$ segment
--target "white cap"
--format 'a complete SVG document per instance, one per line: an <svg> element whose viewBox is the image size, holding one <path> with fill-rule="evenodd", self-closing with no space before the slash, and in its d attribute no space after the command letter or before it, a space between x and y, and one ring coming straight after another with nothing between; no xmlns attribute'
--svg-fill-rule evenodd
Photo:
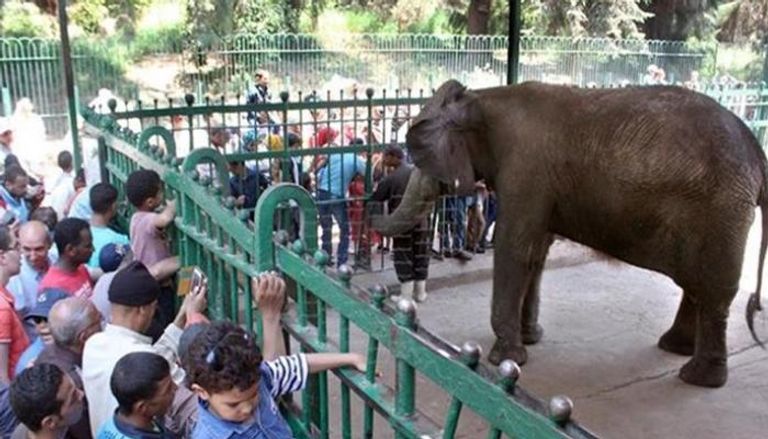
<svg viewBox="0 0 768 439"><path fill-rule="evenodd" d="M13 131L11 126L10 121L8 118L0 117L0 134L2 134L9 131Z"/></svg>

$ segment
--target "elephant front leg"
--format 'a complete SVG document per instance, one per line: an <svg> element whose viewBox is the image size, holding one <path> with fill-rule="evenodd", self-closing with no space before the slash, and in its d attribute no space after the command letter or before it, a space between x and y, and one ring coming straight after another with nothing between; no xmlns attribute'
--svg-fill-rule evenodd
<svg viewBox="0 0 768 439"><path fill-rule="evenodd" d="M491 320L492 327L497 338L488 358L491 363L497 364L506 359L511 359L522 366L527 360L527 352L523 344L537 341L541 336L541 329L537 324L538 310L538 287L546 251L546 246L544 252L538 251L526 252L528 256L536 255L535 260L522 259L512 246L496 247Z"/></svg>
<svg viewBox="0 0 768 439"><path fill-rule="evenodd" d="M705 303L700 303L698 308L694 356L681 369L679 375L682 380L690 384L706 387L721 387L726 383L728 374L727 365L726 333L728 310L728 306L709 306Z"/></svg>
<svg viewBox="0 0 768 439"><path fill-rule="evenodd" d="M692 298L691 294L684 291L678 311L672 326L658 341L658 347L663 350L676 354L690 356L694 354L695 347L696 327L698 309Z"/></svg>

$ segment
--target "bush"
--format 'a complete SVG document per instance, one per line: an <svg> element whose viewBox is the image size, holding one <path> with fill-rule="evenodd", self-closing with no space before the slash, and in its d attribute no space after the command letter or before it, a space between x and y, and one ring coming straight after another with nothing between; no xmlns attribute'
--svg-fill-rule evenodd
<svg viewBox="0 0 768 439"><path fill-rule="evenodd" d="M19 0L11 0L2 8L2 17L0 20L0 35L7 37L35 37L52 38L57 36L58 32L58 27L55 19L43 13L34 3L26 2Z"/></svg>
<svg viewBox="0 0 768 439"><path fill-rule="evenodd" d="M105 4L104 0L78 0L68 7L68 13L70 21L88 33L99 34L105 21L109 16L109 12Z"/></svg>

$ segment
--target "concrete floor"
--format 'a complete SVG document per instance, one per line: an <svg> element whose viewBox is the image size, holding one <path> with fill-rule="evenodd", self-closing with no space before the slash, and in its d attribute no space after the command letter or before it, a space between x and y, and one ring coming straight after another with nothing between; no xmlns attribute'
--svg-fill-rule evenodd
<svg viewBox="0 0 768 439"><path fill-rule="evenodd" d="M744 310L749 291L754 289L759 234L753 234L745 260L742 289L732 305L728 331L730 378L722 389L702 389L685 384L676 377L686 358L666 353L655 347L657 339L671 324L682 292L671 280L661 275L600 257L588 249L566 241L555 242L542 281L541 322L546 332L539 345L529 347L529 363L524 366L520 385L544 400L561 393L570 396L575 404L574 419L601 437L618 438L720 438L747 439L768 437L768 353L757 346L749 335L744 318ZM465 265L451 260L432 264L430 278L431 297L417 311L421 324L457 345L469 340L479 342L487 354L493 341L489 320L490 310L492 256L479 256ZM355 283L361 285L377 283L394 284L396 280L391 270L375 274L356 276ZM756 326L763 339L768 339L768 311L756 316ZM463 425L461 437L480 437L481 427ZM420 407L435 405L427 390L427 397L418 403Z"/></svg>

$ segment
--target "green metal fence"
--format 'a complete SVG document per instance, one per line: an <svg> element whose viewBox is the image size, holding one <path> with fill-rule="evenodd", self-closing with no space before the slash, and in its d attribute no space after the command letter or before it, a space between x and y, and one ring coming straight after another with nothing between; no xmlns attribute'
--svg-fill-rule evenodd
<svg viewBox="0 0 768 439"><path fill-rule="evenodd" d="M226 158L212 149L197 149L182 161L176 157L172 133L160 127L151 127L138 134L120 126L116 120L85 110L88 132L99 137L100 153L107 179L121 190L130 172L139 168L154 169L162 175L167 194L177 199L179 209L172 235L183 263L201 266L209 276L211 317L229 319L259 331L258 312L254 312L248 279L265 270L279 270L293 287L294 309L283 318L283 325L290 335L294 346L306 352L353 351L366 352L369 368L366 374L344 369L317 375L315 383L302 392L299 404L284 402L283 411L297 437L360 437L435 438L454 438L466 420L474 423L468 437L478 437L478 425L482 425L488 438L499 438L503 434L510 438L593 437L590 433L570 420L572 405L566 397L555 397L546 405L515 384L520 372L515 364L505 361L497 372L479 364L480 349L469 341L460 349L440 339L418 324L415 305L406 299L391 305L382 286L363 291L352 284L350 269L340 268L335 276L327 274L328 255L317 251L317 209L310 195L303 188L289 184L274 186L261 196L256 212L255 230L245 227L225 189L200 179L194 169L202 163L214 163L220 174ZM275 212L289 201L295 202L302 213L302 234L294 243L287 242L284 231L275 233ZM160 136L166 144L165 150L150 146L149 140ZM446 401L435 414L433 408L436 399ZM388 371L382 378L374 374L376 369ZM338 324L338 331L330 329L332 324ZM213 179L227 178L222 173Z"/></svg>
<svg viewBox="0 0 768 439"><path fill-rule="evenodd" d="M258 67L271 71L273 91L350 90L353 81L364 87L395 89L432 89L451 77L475 87L505 84L507 38L502 36L435 35L419 34L346 34L322 36L277 34L273 35L234 35L208 45L191 47L178 38L162 38L147 45L147 39L128 41L118 39L74 40L72 50L80 100L84 105L100 97L99 91L105 89L125 100L179 97L191 92L200 100L206 95L235 95L244 93ZM639 83L651 63L667 69L669 81L684 81L693 70L699 70L714 54L676 42L633 40L584 39L526 36L521 41L521 79L579 84ZM0 38L0 89L8 88L11 103L28 96L45 119L49 136L59 137L67 131L65 98L61 76L58 41L26 38Z"/></svg>

